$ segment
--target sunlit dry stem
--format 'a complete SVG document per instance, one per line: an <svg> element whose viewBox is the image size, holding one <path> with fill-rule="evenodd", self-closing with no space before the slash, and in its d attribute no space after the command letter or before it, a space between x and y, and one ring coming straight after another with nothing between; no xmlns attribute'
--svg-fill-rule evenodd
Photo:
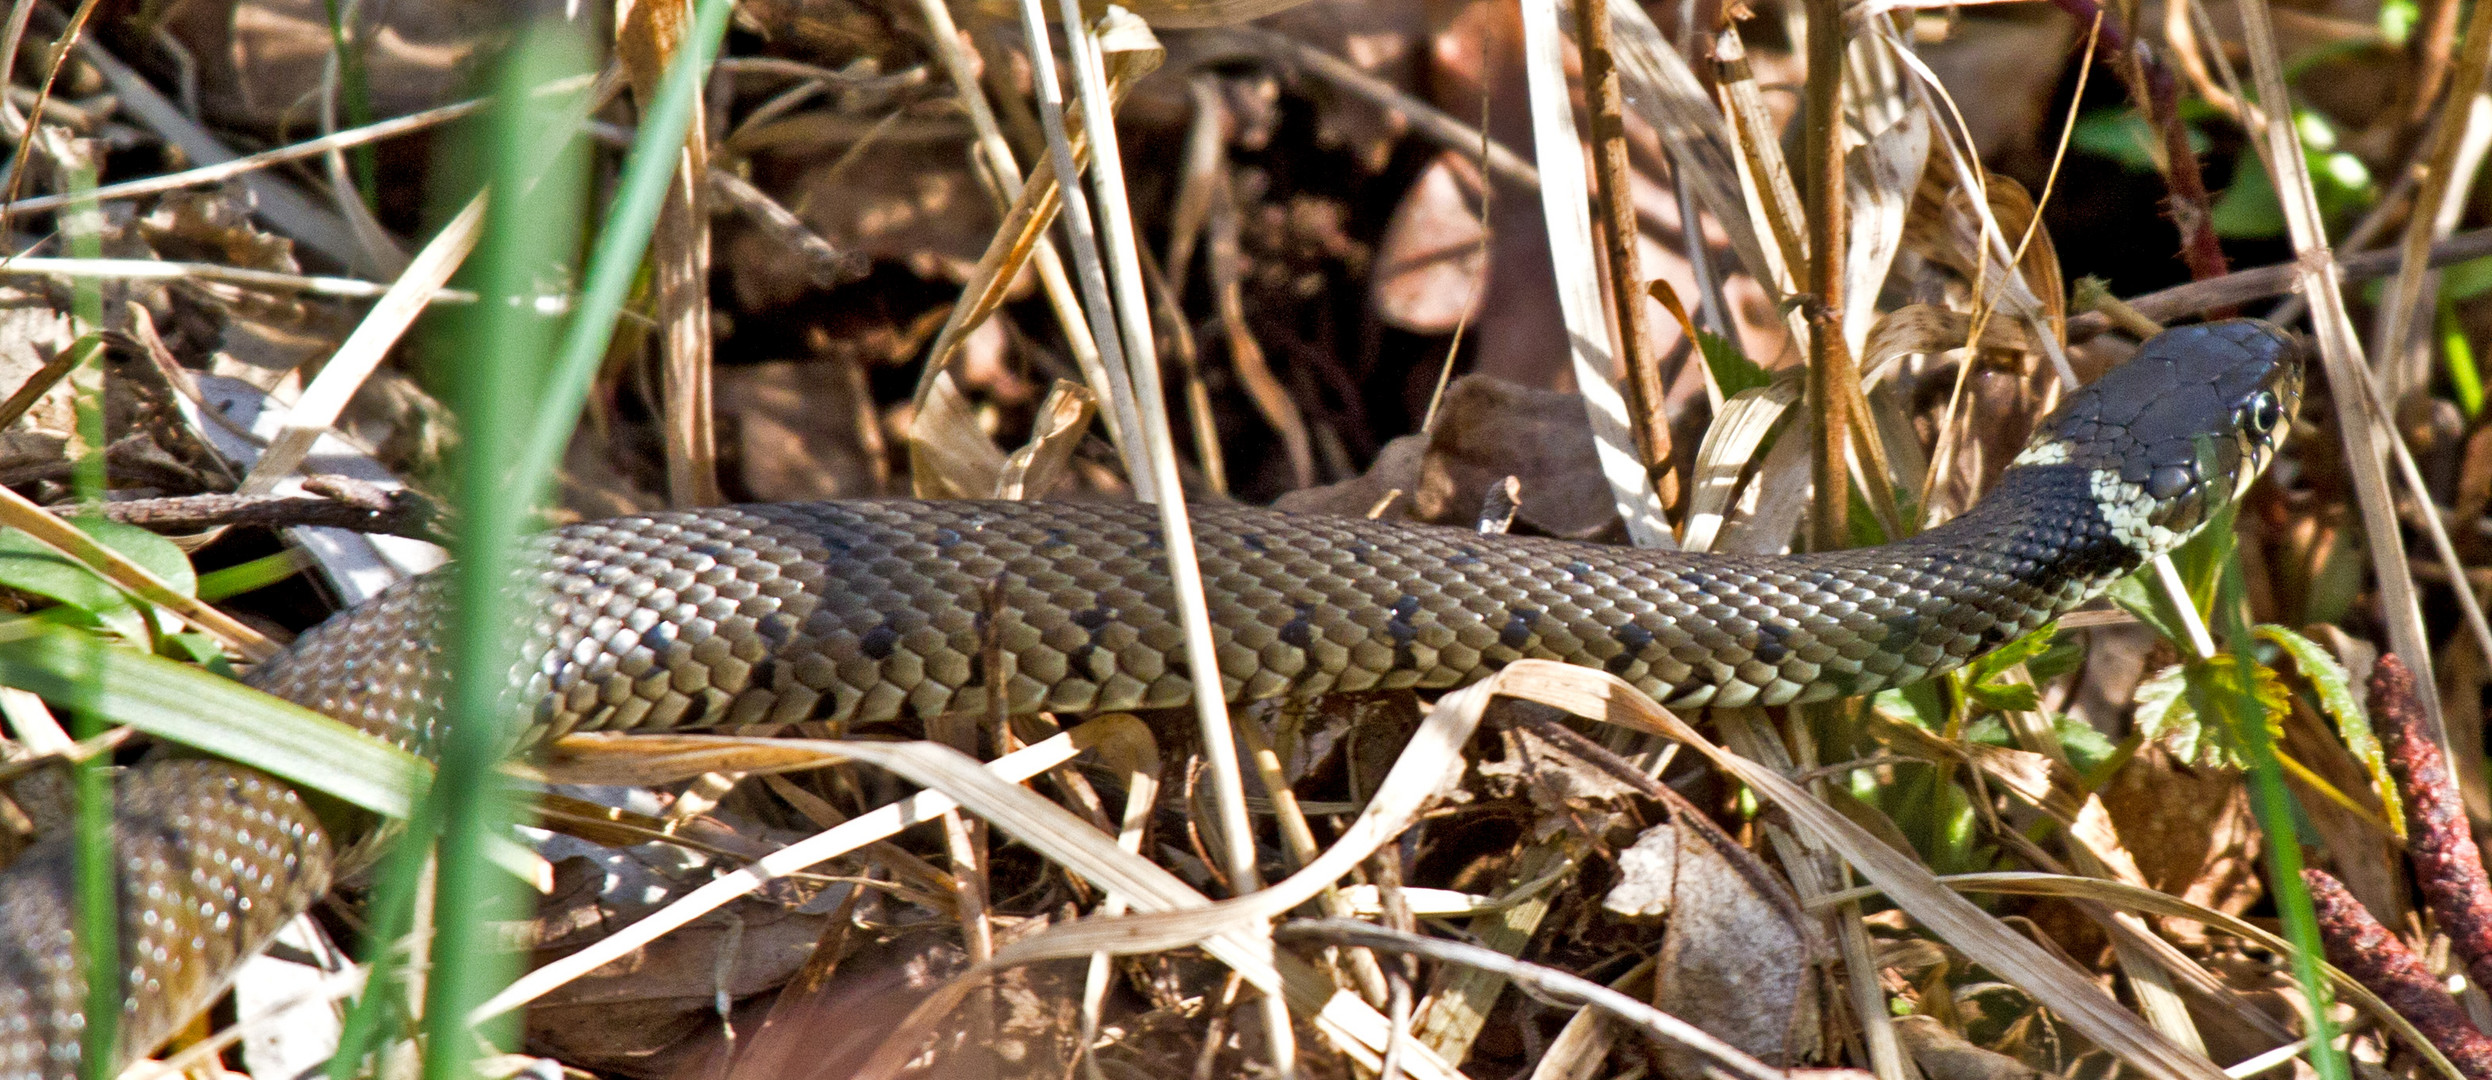
<svg viewBox="0 0 2492 1080"><path fill-rule="evenodd" d="M1849 399L1857 392L1858 373L1841 331L1846 230L1842 102L1844 35L1841 0L1807 0L1808 69L1802 185L1807 203L1810 354L1806 395L1817 432L1811 470L1815 493L1809 547L1816 551L1833 550L1847 545L1850 484L1845 463L1850 421Z"/></svg>

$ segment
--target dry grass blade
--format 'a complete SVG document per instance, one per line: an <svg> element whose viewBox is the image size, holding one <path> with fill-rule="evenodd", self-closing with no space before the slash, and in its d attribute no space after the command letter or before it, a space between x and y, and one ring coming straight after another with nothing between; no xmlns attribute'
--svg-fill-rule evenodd
<svg viewBox="0 0 2492 1080"><path fill-rule="evenodd" d="M478 194L423 247L323 367L292 408L284 431L273 439L238 487L240 494L265 494L298 468L322 434L333 425L349 401L478 244L484 219L487 195Z"/></svg>
<svg viewBox="0 0 2492 1080"><path fill-rule="evenodd" d="M1065 475L1073 456L1098 411L1096 397L1089 388L1060 379L1039 408L1037 422L1027 443L1003 460L993 492L995 498L1011 500L1045 497Z"/></svg>
<svg viewBox="0 0 2492 1080"><path fill-rule="evenodd" d="M669 500L676 506L712 506L725 500L718 486L711 369L712 341L709 299L711 250L708 207L709 141L701 88L695 87L687 134L661 209L648 256L652 262L662 377L664 455ZM643 107L653 104L659 80L680 49L693 19L690 0L631 0L621 5L616 51Z"/></svg>
<svg viewBox="0 0 2492 1080"><path fill-rule="evenodd" d="M961 806L958 801L932 789L859 816L713 881L590 948L534 970L477 1008L478 1021L517 1008L770 881L893 835L908 826L937 819ZM684 736L626 738L578 737L560 742L550 772L566 782L659 784L718 771L762 772L812 768L857 759L852 744L821 741ZM1004 783L1018 783L1096 748L1113 757L1140 758L1151 737L1131 716L1105 716L985 765ZM655 754L639 744L654 740L660 748Z"/></svg>
<svg viewBox="0 0 2492 1080"><path fill-rule="evenodd" d="M2430 353L2412 349L2412 334L2424 323L2438 283L2426 256L2434 243L2450 234L2460 217L2492 132L2492 99L2483 92L2492 65L2492 8L2476 7L2464 35L2464 49L2427 148L2421 152L2421 179L2402 245L2403 263L2381 306L2378 347L2386 372L2385 398L2397 402L2428 384Z"/></svg>
<svg viewBox="0 0 2492 1080"><path fill-rule="evenodd" d="M306 195L287 180L262 172L245 172L239 178L252 193L256 213L282 233L331 260L366 273L385 274L393 268L374 265L351 228L339 215ZM77 43L79 57L96 67L122 101L122 108L138 122L177 146L191 161L219 165L239 158L223 142L156 90L146 78L86 37Z"/></svg>
<svg viewBox="0 0 2492 1080"><path fill-rule="evenodd" d="M0 275L45 276L68 279L143 280L205 280L248 286L282 294L298 294L355 299L375 299L387 294L388 286L353 278L285 273L210 263L139 259L20 256L0 264ZM428 298L434 302L472 303L475 299L473 292L444 288Z"/></svg>
<svg viewBox="0 0 2492 1080"><path fill-rule="evenodd" d="M1800 401L1801 385L1795 375L1788 374L1766 386L1741 391L1723 403L1706 431L1695 458L1694 479L1685 518L1686 530L1682 545L1689 551L1711 551L1729 515L1740 480L1754 458L1757 450L1789 409Z"/></svg>
<svg viewBox="0 0 2492 1080"><path fill-rule="evenodd" d="M2277 106L2262 109L2261 152L2275 185L2302 271L2303 293L2310 301L2318 348L2331 386L2350 387L2373 377L2346 306L2342 279L2332 256L2299 131L2293 122L2280 58L2264 0L2238 0L2259 99ZM2359 393L2337 393L2333 401L2365 533L2376 540L2364 545L2377 583L2391 650L2412 663L2419 684L2433 685L2431 645L2406 553L2386 473L2388 442ZM2443 754L2451 753L2437 694L2421 696Z"/></svg>

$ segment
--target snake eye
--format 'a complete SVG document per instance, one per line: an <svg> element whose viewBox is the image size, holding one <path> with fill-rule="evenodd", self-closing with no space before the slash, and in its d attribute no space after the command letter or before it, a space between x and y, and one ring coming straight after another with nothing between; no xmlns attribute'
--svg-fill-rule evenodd
<svg viewBox="0 0 2492 1080"><path fill-rule="evenodd" d="M2157 500L2171 500L2183 494L2195 486L2196 478L2192 472L2179 466L2167 465L2157 468L2150 476L2146 486L2148 495Z"/></svg>
<svg viewBox="0 0 2492 1080"><path fill-rule="evenodd" d="M2281 405L2273 393L2262 391L2249 402L2245 410L2244 419L2252 432L2262 435L2272 432L2282 420Z"/></svg>

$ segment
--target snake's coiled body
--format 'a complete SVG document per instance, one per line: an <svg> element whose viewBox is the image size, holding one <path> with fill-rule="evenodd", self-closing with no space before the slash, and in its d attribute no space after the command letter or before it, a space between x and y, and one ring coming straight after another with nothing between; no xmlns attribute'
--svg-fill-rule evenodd
<svg viewBox="0 0 2492 1080"><path fill-rule="evenodd" d="M2299 390L2298 346L2264 324L2237 322L2178 330L2153 341L2142 358L2076 395L1981 504L1948 524L1886 547L1796 557L1687 555L1228 507L1193 512L1225 694L1234 699L1466 683L1520 657L1548 658L1602 668L1677 706L1772 704L1870 692L1949 669L2051 619L2193 531L2265 461ZM751 506L634 517L561 530L541 563L542 621L515 674L538 709L531 741L582 730L642 730L779 720L871 721L981 709L999 685L1009 711L1081 711L1178 705L1191 695L1155 511L1135 505L892 501ZM127 1045L149 1049L223 984L232 956L247 953L326 884L328 841L298 796L247 768L189 761L126 778L123 852L132 998ZM438 718L429 639L439 585L419 580L322 625L249 681L413 749L425 749ZM85 981L68 959L65 855L40 852L0 877L0 1080L74 1073Z"/></svg>

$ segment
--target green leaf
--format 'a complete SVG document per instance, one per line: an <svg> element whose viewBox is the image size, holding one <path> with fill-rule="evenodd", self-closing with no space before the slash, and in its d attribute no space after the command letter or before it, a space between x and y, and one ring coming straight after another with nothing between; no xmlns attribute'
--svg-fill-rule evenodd
<svg viewBox="0 0 2492 1080"><path fill-rule="evenodd" d="M2341 743L2366 767L2392 829L2403 839L2404 816L2400 791L2388 769L2385 754L2353 690L2351 676L2328 651L2301 634L2283 626L2261 624L2253 628L2254 635L2278 645L2317 694L2321 709L2337 727Z"/></svg>
<svg viewBox="0 0 2492 1080"><path fill-rule="evenodd" d="M2290 707L2290 693L2274 670L2227 653L2207 660L2186 662L2163 670L2139 685L2136 694L2136 721L2140 730L2185 763L2203 766L2247 767L2238 740L2244 726L2255 721L2273 736L2281 732L2281 719ZM2263 715L2248 718L2237 713L2244 700L2254 702Z"/></svg>
<svg viewBox="0 0 2492 1080"><path fill-rule="evenodd" d="M2166 641L2187 641L2167 607L2158 600L2158 594L2143 574L2134 574L2116 581L2106 589L2105 596L2153 630Z"/></svg>
<svg viewBox="0 0 2492 1080"><path fill-rule="evenodd" d="M1747 356L1735 342L1706 330L1698 329L1695 336L1698 347L1724 398L1728 398L1742 391L1770 385L1774 376Z"/></svg>
<svg viewBox="0 0 2492 1080"><path fill-rule="evenodd" d="M1881 691L1872 697L1873 707L1892 718L1909 723L1931 732L1943 731L1947 722L1948 711L1937 680L1923 680L1914 683Z"/></svg>
<svg viewBox="0 0 2492 1080"><path fill-rule="evenodd" d="M2285 236L2286 225L2281 206L2269 176L2253 155L2244 152L2237 163L2233 181L2217 199L2210 212L2210 222L2219 237L2227 239L2271 239Z"/></svg>
<svg viewBox="0 0 2492 1080"><path fill-rule="evenodd" d="M401 818L430 779L431 764L344 723L194 667L103 641L92 635L23 619L0 624L0 685L24 689L55 700L76 700L108 721L254 767L376 813Z"/></svg>
<svg viewBox="0 0 2492 1080"><path fill-rule="evenodd" d="M84 564L54 552L17 529L0 529L0 586L50 599L90 617L75 621L107 627L115 633L134 640L143 640L149 630L133 599ZM139 527L90 517L75 523L97 542L116 551L162 579L176 591L186 596L195 594L196 577L186 555L167 539Z"/></svg>

